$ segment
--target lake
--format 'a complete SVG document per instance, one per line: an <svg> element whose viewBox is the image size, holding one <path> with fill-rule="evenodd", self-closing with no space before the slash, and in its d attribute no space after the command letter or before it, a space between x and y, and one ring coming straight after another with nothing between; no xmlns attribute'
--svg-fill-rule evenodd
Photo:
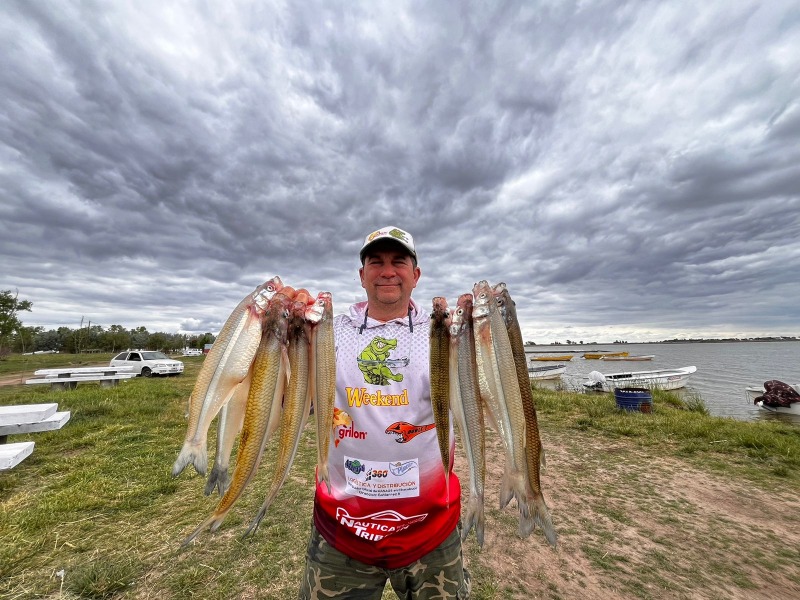
<svg viewBox="0 0 800 600"><path fill-rule="evenodd" d="M598 371L604 374L621 372L683 367L693 365L697 367L697 372L690 377L686 388L674 391L679 395L693 394L700 397L712 415L748 421L765 420L777 420L800 424L800 417L768 412L758 408L747 397L745 387L763 385L765 381L775 379L791 384L800 383L800 342L732 342L728 343L684 343L533 346L525 346L527 355L552 353L575 354L571 361L565 362L567 369L561 380L569 389L579 390L591 371ZM582 358L582 353L597 350L616 352L626 351L631 355L655 355L652 361L603 361ZM554 364L553 362L528 362L532 366Z"/></svg>

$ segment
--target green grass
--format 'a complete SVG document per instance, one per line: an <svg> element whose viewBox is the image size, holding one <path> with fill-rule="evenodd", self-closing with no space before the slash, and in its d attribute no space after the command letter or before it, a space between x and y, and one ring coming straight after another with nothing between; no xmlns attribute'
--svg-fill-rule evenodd
<svg viewBox="0 0 800 600"><path fill-rule="evenodd" d="M658 390L653 391L653 413L647 414L618 410L612 393L584 395L536 388L534 394L537 410L549 427L572 428L612 438L624 438L641 447L656 447L685 457L716 471L746 473L749 478L763 480L765 475L797 480L800 467L800 428L774 421L749 423L727 418L709 416L701 401L693 397L687 404L672 394Z"/></svg>
<svg viewBox="0 0 800 600"><path fill-rule="evenodd" d="M83 382L74 390L58 392L43 386L0 386L0 405L58 402L60 410L71 410L71 420L59 431L12 436L9 441L35 440L35 452L14 469L0 473L0 598L296 598L311 519L315 454L313 426L307 428L289 478L254 536L242 537L268 491L271 471L267 462L234 507L215 536L204 532L189 548L179 549L180 542L215 508L218 498L203 496L204 479L188 468L178 479L169 474L185 434L185 406L203 357L185 357L186 371L181 377L128 380L111 389ZM780 423L745 423L707 416L702 409L684 406L671 395L654 394L654 412L649 415L619 412L611 395L587 395L536 389L535 393L543 439L578 446L587 436L602 441L605 449L592 456L593 464L558 473L592 500L595 519L562 521L561 535L578 540L573 550L582 554L583 565L633 597L650 597L647 589L681 589L681 580L691 581L691 569L670 565L676 541L652 534L664 547L652 556L652 572L645 572L608 546L619 542L617 530L634 526L634 517L619 503L632 485L644 500L637 509L650 513L663 511L662 526L692 512L692 507L678 499L659 507L647 504L651 484L641 470L624 470L641 456L669 454L677 460L763 487L797 488L800 457L800 430ZM487 557L470 541L465 546L476 599L524 597L518 586L497 575ZM43 355L1 362L26 369L63 366L76 357ZM517 524L513 514L487 505L487 529L500 527L512 540ZM706 567L745 590L753 583L728 563L710 562ZM715 531L708 536L733 558L757 550L737 547L733 534ZM598 483L593 475L599 467L620 469L627 477L616 483ZM769 562L781 569L799 559L796 549L787 549L785 554L770 552ZM539 597L561 598L557 582L543 580ZM551 506L555 519L570 508ZM215 435L212 430L208 446L213 456ZM98 362L98 355L89 355L87 361Z"/></svg>
<svg viewBox="0 0 800 600"><path fill-rule="evenodd" d="M82 354L42 354L30 355L12 354L0 361L0 376L21 373L30 374L37 369L92 365L110 361L117 353L86 353Z"/></svg>

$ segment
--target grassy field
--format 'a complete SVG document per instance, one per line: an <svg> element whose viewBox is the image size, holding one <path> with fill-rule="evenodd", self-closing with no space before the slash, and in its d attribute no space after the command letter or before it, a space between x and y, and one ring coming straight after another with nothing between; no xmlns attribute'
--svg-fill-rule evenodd
<svg viewBox="0 0 800 600"><path fill-rule="evenodd" d="M82 383L73 391L55 392L44 386L9 385L0 387L0 405L57 402L60 410L72 410L71 420L59 431L12 436L9 441L35 440L35 452L14 469L0 473L0 596L4 598L296 598L311 516L315 454L313 423L309 423L290 477L256 533L247 539L241 537L267 493L270 470L266 464L214 536L204 532L189 548L178 549L185 536L215 509L217 498L203 496L204 479L188 469L176 480L169 473L185 434L185 405L203 357L184 357L184 376L129 380L114 388ZM653 477L700 475L718 486L732 485L790 504L800 488L800 430L780 423L745 423L707 416L700 403L687 407L667 393L654 393L654 414L646 415L617 412L611 394L589 395L536 390L540 427L549 459L544 487L561 541L559 551L550 551L539 534L526 541L516 539L514 513L487 506L487 545L481 552L471 538L464 544L475 598L571 598L580 589L584 598L754 598L761 583L742 569L756 559L766 578L781 578L800 591L800 552L797 544L786 545L775 532L751 539L722 518L705 517L687 500L650 508L647 499L655 497ZM0 361L0 374L106 360L110 357L49 355ZM700 518L697 531L707 532L687 550L663 532ZM715 553L714 572L695 572L692 551L701 557L724 540L737 547ZM785 528L800 531L796 505L787 505ZM521 548L531 556L515 565L504 553ZM642 538L658 547L637 559ZM568 498L586 504L579 511L566 503ZM625 499L632 496L642 498L633 509ZM213 455L214 435L208 442Z"/></svg>

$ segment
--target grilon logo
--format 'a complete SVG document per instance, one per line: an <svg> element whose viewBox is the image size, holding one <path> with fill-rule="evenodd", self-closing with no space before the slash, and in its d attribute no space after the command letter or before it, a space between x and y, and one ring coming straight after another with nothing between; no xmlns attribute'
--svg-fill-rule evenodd
<svg viewBox="0 0 800 600"><path fill-rule="evenodd" d="M364 431L359 431L355 430L354 424L351 424L349 428L338 428L338 436L339 440L350 438L362 440L366 439L368 433Z"/></svg>

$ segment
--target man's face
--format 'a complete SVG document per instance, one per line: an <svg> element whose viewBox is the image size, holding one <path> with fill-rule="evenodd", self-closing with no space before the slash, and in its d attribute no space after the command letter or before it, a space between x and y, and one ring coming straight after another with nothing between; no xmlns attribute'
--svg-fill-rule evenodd
<svg viewBox="0 0 800 600"><path fill-rule="evenodd" d="M415 288L421 272L419 268L414 266L413 260L409 254L395 244L389 245L380 245L366 255L364 265L359 271L362 286L366 291L369 302L373 305L378 304L388 308L393 307L397 309L398 313L403 313L407 310L412 291Z"/></svg>

